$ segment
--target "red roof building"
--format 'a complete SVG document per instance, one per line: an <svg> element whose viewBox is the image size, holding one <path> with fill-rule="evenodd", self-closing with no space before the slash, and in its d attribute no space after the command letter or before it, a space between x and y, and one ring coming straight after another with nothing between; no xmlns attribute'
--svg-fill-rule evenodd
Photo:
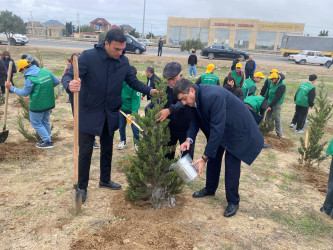
<svg viewBox="0 0 333 250"><path fill-rule="evenodd" d="M102 18L96 18L96 19L90 22L90 26L94 29L95 32L101 32L108 31L111 27L111 25L106 19Z"/></svg>

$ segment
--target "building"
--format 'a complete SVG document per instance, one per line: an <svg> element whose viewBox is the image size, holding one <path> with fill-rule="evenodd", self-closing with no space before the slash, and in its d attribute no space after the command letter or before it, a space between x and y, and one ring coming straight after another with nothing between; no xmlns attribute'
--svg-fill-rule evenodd
<svg viewBox="0 0 333 250"><path fill-rule="evenodd" d="M216 18L205 19L203 18L186 18L168 17L167 36L167 43L183 43L189 39L199 39L206 45L217 43L220 44L227 44L232 47L239 49L252 49L273 50L275 51L280 49L282 38L284 34L303 35L305 23L291 23L279 22L261 21L257 19Z"/></svg>
<svg viewBox="0 0 333 250"><path fill-rule="evenodd" d="M65 29L65 25L60 22L56 20L50 20L48 21L43 23L46 29L46 36L53 37L61 37L62 35L63 30Z"/></svg>
<svg viewBox="0 0 333 250"><path fill-rule="evenodd" d="M45 36L47 31L46 27L41 22L37 21L30 21L26 23L27 30L27 34L38 36Z"/></svg>
<svg viewBox="0 0 333 250"><path fill-rule="evenodd" d="M99 33L104 32L110 31L109 30L111 26L111 25L106 19L102 18L98 18L94 19L94 20L90 22L90 26L94 29L94 31Z"/></svg>

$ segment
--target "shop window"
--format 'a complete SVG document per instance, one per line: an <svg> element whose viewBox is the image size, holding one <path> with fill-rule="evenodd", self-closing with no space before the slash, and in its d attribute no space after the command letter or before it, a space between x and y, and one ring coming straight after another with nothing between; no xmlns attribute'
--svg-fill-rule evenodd
<svg viewBox="0 0 333 250"><path fill-rule="evenodd" d="M193 40L200 39L200 41L206 45L207 45L208 41L209 28L192 28L194 27L190 28L190 34L189 39L195 39Z"/></svg>
<svg viewBox="0 0 333 250"><path fill-rule="evenodd" d="M276 32L263 32L259 31L257 34L256 40L255 49L270 50L274 50L274 48L276 37Z"/></svg>
<svg viewBox="0 0 333 250"><path fill-rule="evenodd" d="M214 43L219 44L228 44L229 40L230 30L228 29L215 29L215 36Z"/></svg>
<svg viewBox="0 0 333 250"><path fill-rule="evenodd" d="M235 39L234 48L240 48L247 49L249 46L251 31L249 30L237 30L236 33Z"/></svg>
<svg viewBox="0 0 333 250"><path fill-rule="evenodd" d="M187 27L171 26L169 28L169 41L167 42L174 44L180 44L185 43L187 36Z"/></svg>

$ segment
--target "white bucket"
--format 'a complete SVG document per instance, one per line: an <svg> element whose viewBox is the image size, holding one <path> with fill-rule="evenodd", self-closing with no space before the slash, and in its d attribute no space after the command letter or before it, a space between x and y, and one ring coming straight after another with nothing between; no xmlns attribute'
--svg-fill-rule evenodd
<svg viewBox="0 0 333 250"><path fill-rule="evenodd" d="M175 169L176 170L178 175L186 184L191 182L193 180L198 176L198 170L197 166L191 166L192 162L193 162L192 159L189 154L186 154L186 155L182 157L175 163L170 166L170 170L173 169Z"/></svg>

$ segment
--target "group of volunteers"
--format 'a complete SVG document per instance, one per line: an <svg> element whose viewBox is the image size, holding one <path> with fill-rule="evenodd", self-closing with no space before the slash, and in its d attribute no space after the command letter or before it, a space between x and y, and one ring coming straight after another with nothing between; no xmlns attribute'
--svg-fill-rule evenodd
<svg viewBox="0 0 333 250"><path fill-rule="evenodd" d="M225 218L236 214L239 207L239 184L242 161L251 166L264 146L264 139L258 127L258 122L254 119L253 112L261 114L268 109L267 117L275 118L276 131L279 138L283 138L280 117L280 113L286 90L284 75L273 69L260 92L260 96L256 95L258 83L265 78L261 72L255 72L255 63L251 58L244 76L241 63L236 61L220 87L219 77L214 74L215 65L209 64L205 73L198 78L195 83L183 77L182 66L177 62L170 62L163 68L163 77L166 81L167 102L155 118L157 122L169 119L170 140L168 146L175 146L179 143L183 154L189 153L193 159L196 137L200 129L208 140L201 156L194 160L200 175L207 164L207 175L205 187L193 193L193 198L198 198L215 195L219 182L223 154L225 154L225 191L228 204L224 213ZM106 35L105 39L94 45L94 47L72 56L78 56L79 72L79 80L73 80L73 67L70 60L61 81L73 106L73 92L79 92L79 187L84 203L86 200L92 154L96 136L100 137L100 174L99 187L119 190L123 186L111 180L111 168L114 133L119 127L120 137L119 150L126 148L126 119L118 110L133 116L138 113L141 98L147 95L147 100L151 100L152 94L158 93L154 86L161 83L152 66L146 67L147 84L143 83L136 78L137 71L135 67L131 66L128 59L123 53L126 46L126 37L120 29L111 29ZM12 92L22 96L30 96L30 123L42 139L35 145L40 148L53 148L49 118L51 109L55 107L54 88L60 82L49 70L37 67L30 55L19 60L17 72L21 72L26 80L23 90L14 87L11 81L5 83L5 87ZM296 126L296 131L302 131L308 109L313 106L315 91L314 85L317 75L310 75L309 81L301 84L295 96L296 110L295 115L290 126ZM196 69L197 59L193 50L188 62L190 69L190 75L196 77ZM139 130L132 125L135 150L138 150ZM323 211L331 213L333 203L332 199L324 203ZM154 106L150 102L145 109L145 115ZM172 160L175 156L175 150L165 156Z"/></svg>

